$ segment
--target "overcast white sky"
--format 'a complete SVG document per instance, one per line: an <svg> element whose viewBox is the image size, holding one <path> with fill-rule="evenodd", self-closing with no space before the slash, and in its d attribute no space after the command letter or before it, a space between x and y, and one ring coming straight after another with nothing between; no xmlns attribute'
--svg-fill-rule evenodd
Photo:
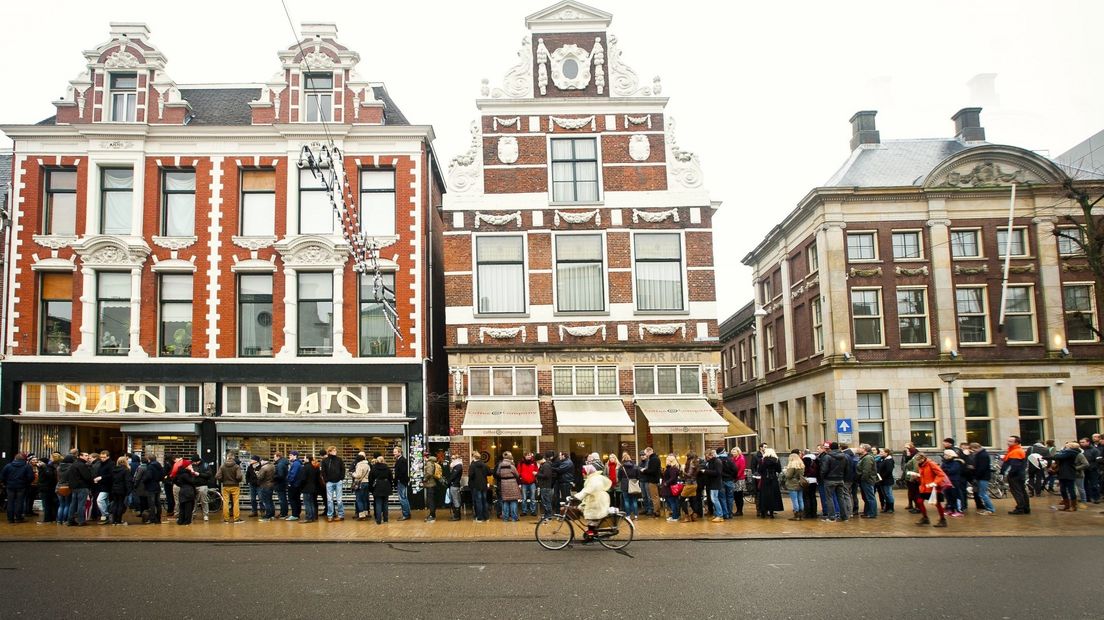
<svg viewBox="0 0 1104 620"><path fill-rule="evenodd" d="M714 225L720 320L751 299L750 274L738 261L813 187L826 181L849 155L850 115L860 109L878 109L877 123L883 139L951 136L951 115L963 106L981 104L988 139L1056 155L1104 127L1099 25L1104 22L1104 2L1071 0L982 2L954 1L717 2L707 1L596 0L588 3L614 14L611 32L619 37L624 61L645 78L660 74L671 114L679 120L679 146L699 153L712 198L725 201ZM194 0L184 3L114 0L108 3L65 0L48 3L7 1L0 3L0 57L5 58L6 86L0 94L0 123L32 123L54 114L50 103L83 68L81 52L107 39L108 21L146 21L154 42L168 57L167 71L178 83L261 82L279 68L275 51L294 42L279 0ZM434 125L441 164L466 147L481 77L497 85L516 57L526 15L553 4L553 0L510 0L455 2L408 0L399 3L288 0L294 21L337 21L341 42L361 53L360 75L384 83L411 122ZM980 73L995 73L995 101L975 101L965 83Z"/></svg>

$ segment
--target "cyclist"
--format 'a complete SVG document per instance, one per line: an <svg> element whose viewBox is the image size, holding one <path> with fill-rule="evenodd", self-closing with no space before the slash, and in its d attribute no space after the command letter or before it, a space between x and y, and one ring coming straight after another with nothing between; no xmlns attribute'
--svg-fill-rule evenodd
<svg viewBox="0 0 1104 620"><path fill-rule="evenodd" d="M610 479L604 475L592 465L588 464L583 467L584 481L582 490L573 496L581 502L580 508L583 512L583 516L587 523L587 529L584 535L584 543L592 540L596 532L595 528L601 519L609 514L610 501L608 492L611 486Z"/></svg>

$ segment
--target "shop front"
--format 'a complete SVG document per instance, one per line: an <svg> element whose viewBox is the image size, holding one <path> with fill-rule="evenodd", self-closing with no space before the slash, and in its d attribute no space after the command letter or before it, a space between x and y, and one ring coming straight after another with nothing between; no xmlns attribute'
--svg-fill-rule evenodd
<svg viewBox="0 0 1104 620"><path fill-rule="evenodd" d="M585 459L588 454L598 452L604 462L613 453L620 460L623 453L627 452L635 457L635 427L620 399L591 400L569 399L554 399L557 430L556 449L571 454L573 461L579 462L578 457Z"/></svg>
<svg viewBox="0 0 1104 620"><path fill-rule="evenodd" d="M683 458L689 450L701 456L708 446L722 447L724 435L730 425L705 399L637 399L635 403L641 415L637 418L642 421L639 436L644 444L649 445L660 455L673 453Z"/></svg>
<svg viewBox="0 0 1104 620"><path fill-rule="evenodd" d="M541 446L541 427L539 402L535 400L473 400L468 402L462 426L462 435L468 440L469 454L479 454L483 460L493 464L498 462L503 452L510 451L516 462L527 452L537 453L543 448L550 448L552 444Z"/></svg>

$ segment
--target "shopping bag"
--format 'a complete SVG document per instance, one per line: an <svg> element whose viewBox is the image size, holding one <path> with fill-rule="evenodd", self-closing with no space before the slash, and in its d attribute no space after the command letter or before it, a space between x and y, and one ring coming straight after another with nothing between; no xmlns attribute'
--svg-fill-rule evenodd
<svg viewBox="0 0 1104 620"><path fill-rule="evenodd" d="M931 506L937 506L938 502L938 494L939 490L937 487L933 487L929 490L931 491L930 496L926 503Z"/></svg>

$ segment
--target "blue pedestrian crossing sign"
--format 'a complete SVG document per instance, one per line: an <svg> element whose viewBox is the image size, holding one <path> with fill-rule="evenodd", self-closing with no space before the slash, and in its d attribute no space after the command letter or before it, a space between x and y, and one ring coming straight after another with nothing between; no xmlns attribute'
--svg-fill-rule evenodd
<svg viewBox="0 0 1104 620"><path fill-rule="evenodd" d="M853 432L853 428L852 419L848 418L838 419L836 423L837 434L850 434Z"/></svg>

